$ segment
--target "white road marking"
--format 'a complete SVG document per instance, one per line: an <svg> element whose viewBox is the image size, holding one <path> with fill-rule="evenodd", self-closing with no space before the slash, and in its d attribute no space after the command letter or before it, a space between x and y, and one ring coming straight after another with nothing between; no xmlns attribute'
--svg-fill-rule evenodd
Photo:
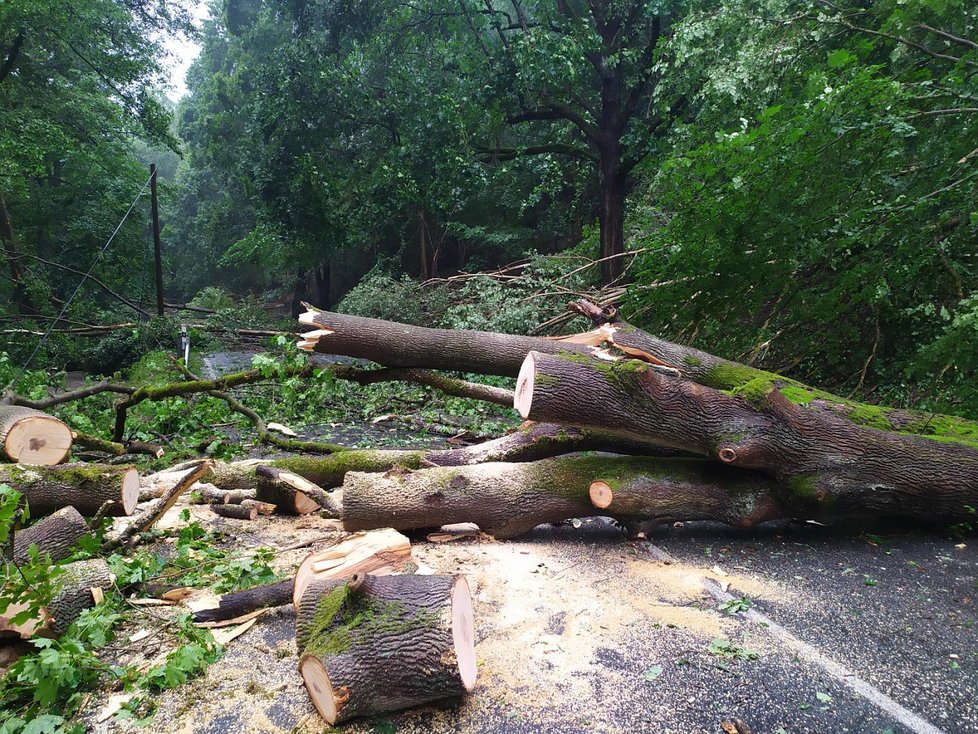
<svg viewBox="0 0 978 734"><path fill-rule="evenodd" d="M770 618L757 610L751 609L740 614L746 618L761 625L802 658L818 666L835 679L889 715L900 724L916 734L945 734L943 731L908 709L835 660L829 657L810 644L802 640ZM704 588L719 602L723 603L737 598L722 589L714 579L704 578ZM661 548L646 541L645 545L651 555L661 561L671 563L680 562Z"/></svg>

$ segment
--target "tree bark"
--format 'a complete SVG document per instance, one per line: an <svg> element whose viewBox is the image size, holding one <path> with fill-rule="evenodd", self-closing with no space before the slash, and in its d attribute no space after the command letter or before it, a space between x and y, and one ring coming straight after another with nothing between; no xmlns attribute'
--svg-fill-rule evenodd
<svg viewBox="0 0 978 734"><path fill-rule="evenodd" d="M331 509L331 498L322 488L300 476L284 469L268 466L258 466L256 470L257 481L256 500L276 505L281 514L304 515L324 509Z"/></svg>
<svg viewBox="0 0 978 734"><path fill-rule="evenodd" d="M299 322L316 328L303 334L298 346L305 350L372 360L389 367L428 368L516 377L525 354L532 350L544 352L590 354L592 347L541 337L518 336L480 331L434 329L363 317L332 313L310 308L299 317Z"/></svg>
<svg viewBox="0 0 978 734"><path fill-rule="evenodd" d="M258 508L235 504L211 504L208 508L215 514L225 518L252 521L256 519L258 514Z"/></svg>
<svg viewBox="0 0 978 734"><path fill-rule="evenodd" d="M397 467L414 470L429 466L462 466L488 462L525 462L579 451L603 451L633 454L672 454L676 452L658 448L648 443L624 439L607 432L582 430L574 427L527 422L511 433L496 439L460 448L423 450L350 449L325 456L290 457L271 460L248 460L230 463L217 462L211 482L217 487L226 490L244 489L257 486L257 467L265 465L295 473L325 490L340 486L348 472L386 472ZM165 486L166 479L159 482Z"/></svg>
<svg viewBox="0 0 978 734"><path fill-rule="evenodd" d="M795 509L816 516L829 510L833 515L874 516L950 522L969 520L978 504L978 449L971 446L858 426L832 413L811 411L790 402L777 389L755 396L735 396L694 383L636 360L610 363L595 359L576 359L530 352L517 384L517 407L525 418L600 429L625 437L649 441L705 456L730 466L760 471L781 482L783 500Z"/></svg>
<svg viewBox="0 0 978 734"><path fill-rule="evenodd" d="M10 405L0 405L0 453L11 461L24 464L41 465L52 465L60 463L67 456L72 444L72 432L65 423L41 411L30 408Z"/></svg>
<svg viewBox="0 0 978 734"><path fill-rule="evenodd" d="M108 514L113 515L130 515L136 507L139 494L139 476L134 468L95 464L69 464L52 467L43 466L0 465L0 483L8 484L19 492L27 499L32 516L46 515L71 505L83 515L88 516L95 515L107 501L115 503Z"/></svg>
<svg viewBox="0 0 978 734"><path fill-rule="evenodd" d="M501 540L519 536L544 523L557 523L573 518L603 515L625 520L640 519L657 521L708 520L748 527L773 519L791 517L790 509L781 505L778 482L762 474L715 466L701 459L601 456L566 456L524 463L487 463L464 467L429 468L413 472L378 474L351 472L338 495L345 530L391 527L401 530L436 527L463 522L476 523L481 530ZM607 509L595 510L590 491L597 482L620 491L631 488ZM627 498L640 493L642 503Z"/></svg>
<svg viewBox="0 0 978 734"><path fill-rule="evenodd" d="M15 533L13 559L16 564L23 564L28 561L31 547L36 547L40 555L48 554L54 564L72 554L78 541L89 533L89 528L81 514L73 507L69 506L62 509Z"/></svg>
<svg viewBox="0 0 978 734"><path fill-rule="evenodd" d="M301 650L299 669L315 707L329 724L335 725L357 717L398 710L464 694L475 686L476 674L471 598L464 576L355 576L348 583L338 585L332 580L317 581L306 590L297 609L297 642Z"/></svg>
<svg viewBox="0 0 978 734"><path fill-rule="evenodd" d="M260 609L281 606L292 603L294 579L290 578L277 583L257 587L237 592L225 594L220 597L218 607L196 611L193 615L193 622L200 623L223 621L236 618Z"/></svg>
<svg viewBox="0 0 978 734"><path fill-rule="evenodd" d="M601 279L603 285L609 285L619 280L624 273L624 220L626 193L626 177L620 170L621 164L620 141L615 139L600 147L599 180L600 213L599 224L601 247Z"/></svg>

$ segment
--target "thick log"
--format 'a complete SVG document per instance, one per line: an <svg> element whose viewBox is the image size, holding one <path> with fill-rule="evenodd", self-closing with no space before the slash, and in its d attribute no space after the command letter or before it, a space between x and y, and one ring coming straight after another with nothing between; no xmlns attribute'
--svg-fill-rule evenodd
<svg viewBox="0 0 978 734"><path fill-rule="evenodd" d="M65 507L73 506L84 516L94 516L106 502L114 502L108 513L114 516L131 514L137 505L139 493L139 476L134 468L95 464L70 464L55 466L0 465L0 483L5 483L22 493L29 503L30 512L35 517L52 513Z"/></svg>
<svg viewBox="0 0 978 734"><path fill-rule="evenodd" d="M599 307L585 299L569 305L571 309L589 318L596 327L594 331L568 338L586 343L603 344L627 355L649 362L670 365L680 370L684 378L705 386L754 399L776 390L791 403L813 412L830 412L855 424L877 429L957 440L978 448L978 422L955 416L936 414L932 412L865 404L848 399L783 376L728 360L694 348L670 342L648 333L622 320L615 307Z"/></svg>
<svg viewBox="0 0 978 734"><path fill-rule="evenodd" d="M96 602L92 589L108 589L115 579L106 561L101 558L71 563L62 567L52 583L54 591L51 598L41 610L38 616L23 623L13 624L12 618L26 609L25 605L19 603L11 604L0 617L0 637L20 637L26 639L35 635L56 637L62 635L84 610L94 606Z"/></svg>
<svg viewBox="0 0 978 734"><path fill-rule="evenodd" d="M460 448L429 450L366 450L354 449L338 452L328 456L306 456L269 460L248 460L230 463L217 462L212 479L214 486L229 490L256 486L258 480L256 472L258 466L269 466L296 474L324 489L341 486L348 471L385 472L394 468L417 469L429 466L462 466L493 461L500 462L523 462L581 451L605 451L632 454L675 453L638 441L630 441L606 432L588 431L559 425L527 422L511 433L496 439Z"/></svg>
<svg viewBox="0 0 978 734"><path fill-rule="evenodd" d="M398 710L438 700L460 696L474 687L477 676L470 591L463 576L387 576L355 575L348 583L337 586L333 580L320 580L306 589L297 611L297 640L302 651L298 668L314 704L327 723L335 725L357 717Z"/></svg>
<svg viewBox="0 0 978 734"><path fill-rule="evenodd" d="M299 316L299 323L316 328L303 334L297 346L305 350L372 360L389 367L428 368L516 377L525 354L532 350L557 353L592 354L592 347L541 337L518 336L482 331L434 329L368 318L321 311L307 304L308 311Z"/></svg>
<svg viewBox="0 0 978 734"><path fill-rule="evenodd" d="M342 518L347 531L389 526L402 530L435 527L464 522L475 523L485 532L501 539L522 535L540 524L561 522L576 517L603 515L625 520L709 520L743 526L791 516L778 499L778 484L765 475L715 465L700 459L611 456L603 455L558 457L526 463L488 463L465 467L430 468L417 471L382 474L350 473L341 491ZM626 501L624 495L610 507L596 510L592 502L592 488L598 484L620 491L643 492L642 502Z"/></svg>
<svg viewBox="0 0 978 734"><path fill-rule="evenodd" d="M72 445L72 432L65 423L41 411L25 407L10 405L0 405L0 454L14 462L33 465L56 465L65 459Z"/></svg>
<svg viewBox="0 0 978 734"><path fill-rule="evenodd" d="M863 427L829 412L811 411L790 402L776 389L759 396L731 395L658 370L638 359L612 363L590 358L568 358L530 352L516 386L516 407L524 417L609 431L628 438L650 441L709 457L729 466L758 470L780 481L782 502L806 516L871 516L958 523L973 517L973 507L978 506L978 449L967 445Z"/></svg>
<svg viewBox="0 0 978 734"><path fill-rule="evenodd" d="M22 564L28 562L30 549L35 546L41 555L48 554L52 562L57 562L66 558L73 552L78 541L89 533L89 528L81 514L73 507L69 506L61 509L23 529L15 534L13 559L15 563Z"/></svg>
<svg viewBox="0 0 978 734"><path fill-rule="evenodd" d="M208 506L212 512L217 515L226 518L250 521L256 520L259 511L254 507L248 507L236 504L212 504Z"/></svg>

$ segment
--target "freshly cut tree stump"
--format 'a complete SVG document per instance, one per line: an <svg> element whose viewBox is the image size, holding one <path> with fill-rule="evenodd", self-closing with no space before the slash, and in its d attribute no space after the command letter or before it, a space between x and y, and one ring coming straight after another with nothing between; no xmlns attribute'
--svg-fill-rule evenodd
<svg viewBox="0 0 978 734"><path fill-rule="evenodd" d="M297 606L309 584L319 579L345 579L357 573L370 573L374 575L386 575L398 573L412 572L417 566L412 556L409 539L390 527L368 532L358 533L332 546L308 555L296 571L293 595L293 603Z"/></svg>
<svg viewBox="0 0 978 734"><path fill-rule="evenodd" d="M74 507L68 506L16 533L14 541L14 550L13 559L15 563L22 564L28 560L30 547L36 546L41 555L48 554L52 562L57 562L71 555L79 539L89 534L89 527L81 515Z"/></svg>
<svg viewBox="0 0 978 734"><path fill-rule="evenodd" d="M302 515L330 508L332 504L328 494L320 487L299 475L280 468L268 466L257 466L256 471L257 479L256 500L276 505L281 514Z"/></svg>
<svg viewBox="0 0 978 734"><path fill-rule="evenodd" d="M96 464L68 464L56 466L44 466L0 465L0 483L5 483L22 493L29 503L30 512L34 516L46 515L68 506L73 506L84 516L94 516L108 500L114 502L108 513L113 516L130 515L135 509L139 496L139 477L135 468Z"/></svg>
<svg viewBox="0 0 978 734"><path fill-rule="evenodd" d="M228 504L212 504L208 506L213 513L222 517L233 519L252 521L256 519L258 515L258 510L254 507L247 507L242 505Z"/></svg>
<svg viewBox="0 0 978 734"><path fill-rule="evenodd" d="M0 637L19 636L26 639L34 635L49 636L61 636L84 610L93 607L96 602L92 589L105 589L111 586L115 579L106 561L101 558L67 564L62 567L61 573L52 582L55 590L51 599L37 617L20 624L11 623L11 619L27 607L19 603L11 604L0 617Z"/></svg>
<svg viewBox="0 0 978 734"><path fill-rule="evenodd" d="M298 667L314 705L327 722L333 726L356 717L404 709L441 699L460 696L473 689L477 676L471 596L463 576L376 576L356 574L345 585L322 579L307 587L297 610L297 640L302 651Z"/></svg>
<svg viewBox="0 0 978 734"><path fill-rule="evenodd" d="M39 410L20 406L0 405L0 452L11 461L31 465L55 465L64 460L72 446L72 432L65 423Z"/></svg>

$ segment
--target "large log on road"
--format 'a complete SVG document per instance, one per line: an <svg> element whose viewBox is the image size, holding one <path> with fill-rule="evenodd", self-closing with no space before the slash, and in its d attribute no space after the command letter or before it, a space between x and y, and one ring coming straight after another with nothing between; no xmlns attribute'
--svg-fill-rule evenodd
<svg viewBox="0 0 978 734"><path fill-rule="evenodd" d="M524 418L605 430L630 439L650 441L715 459L724 465L761 471L778 480L783 487L782 499L794 509L816 516L822 514L887 517L954 523L971 519L978 502L978 449L966 444L862 427L830 412L811 411L791 402L774 387L758 395L731 395L661 371L638 360L607 362L593 358L567 357L530 352L516 384L516 407Z"/></svg>
<svg viewBox="0 0 978 734"><path fill-rule="evenodd" d="M139 477L135 469L130 467L94 464L68 464L56 466L40 466L0 465L0 483L8 484L27 498L32 516L46 515L68 506L75 507L82 515L89 516L95 515L107 501L114 503L107 514L117 516L131 514L135 508L139 498Z"/></svg>

